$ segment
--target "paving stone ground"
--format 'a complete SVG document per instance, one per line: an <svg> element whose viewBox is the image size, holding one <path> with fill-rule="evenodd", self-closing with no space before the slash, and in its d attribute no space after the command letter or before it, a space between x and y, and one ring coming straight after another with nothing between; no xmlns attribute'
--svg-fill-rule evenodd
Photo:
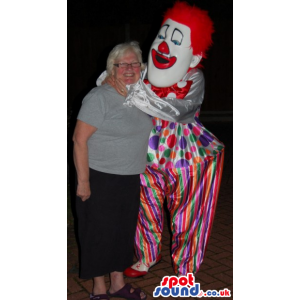
<svg viewBox="0 0 300 300"><path fill-rule="evenodd" d="M199 271L196 275L196 283L200 283L200 289L204 291L211 290L221 290L226 289L230 290L232 296L228 298L216 297L210 299L233 299L233 153L232 122L222 122L216 123L208 122L204 123L205 127L217 136L225 145L225 157L223 175L214 222L204 259ZM75 233L73 220L68 220L68 249L67 272L67 300L82 300L89 299L89 294L92 289L92 280L83 280L78 277L78 250ZM153 298L153 292L156 286L160 285L163 276L174 275L171 263L170 250L170 235L166 215L165 220L162 243L162 261L151 269L147 275L141 278L126 278L125 281L132 284L135 287L139 287L143 289L147 295L147 299L166 299L164 298ZM179 299L200 299L198 298L187 298L179 297ZM109 279L106 275L107 287L109 283ZM111 298L117 300L122 298Z"/></svg>

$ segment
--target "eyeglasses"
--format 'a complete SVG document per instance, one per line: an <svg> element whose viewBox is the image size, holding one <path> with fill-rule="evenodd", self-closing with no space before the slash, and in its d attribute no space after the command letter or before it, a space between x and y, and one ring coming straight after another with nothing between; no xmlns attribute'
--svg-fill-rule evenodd
<svg viewBox="0 0 300 300"><path fill-rule="evenodd" d="M133 68L137 68L141 66L141 63L139 62L135 62L128 64L129 63L124 63L112 64L115 66L121 68L126 68L130 66Z"/></svg>

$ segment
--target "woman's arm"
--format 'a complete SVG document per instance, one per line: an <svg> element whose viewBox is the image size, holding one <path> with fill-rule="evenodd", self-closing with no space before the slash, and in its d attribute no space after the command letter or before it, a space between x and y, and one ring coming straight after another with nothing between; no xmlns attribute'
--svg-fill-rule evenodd
<svg viewBox="0 0 300 300"><path fill-rule="evenodd" d="M89 179L89 171L88 154L88 150L87 141L91 136L97 129L97 128L77 119L77 122L74 133L73 137L74 147L73 153L75 166L77 173L77 177L78 183L77 190L76 194L84 201L88 199L91 195Z"/></svg>

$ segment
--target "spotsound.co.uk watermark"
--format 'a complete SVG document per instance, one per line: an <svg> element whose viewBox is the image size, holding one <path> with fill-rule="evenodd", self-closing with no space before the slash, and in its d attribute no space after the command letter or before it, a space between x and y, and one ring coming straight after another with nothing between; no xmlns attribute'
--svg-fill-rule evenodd
<svg viewBox="0 0 300 300"><path fill-rule="evenodd" d="M225 288L225 289L217 291L218 290L210 290L204 291L200 289L200 283L195 283L195 278L192 273L188 273L187 276L179 276L181 277L173 276L164 276L161 282L160 286L156 287L153 293L153 297L199 297L197 298L206 297L231 297L231 291Z"/></svg>

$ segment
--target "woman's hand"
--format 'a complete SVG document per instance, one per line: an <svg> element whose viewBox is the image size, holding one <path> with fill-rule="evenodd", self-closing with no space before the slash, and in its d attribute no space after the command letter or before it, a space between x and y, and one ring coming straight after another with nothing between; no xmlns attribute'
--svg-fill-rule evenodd
<svg viewBox="0 0 300 300"><path fill-rule="evenodd" d="M86 201L90 196L91 194L90 185L89 181L85 182L78 182L76 195L82 199L82 201Z"/></svg>
<svg viewBox="0 0 300 300"><path fill-rule="evenodd" d="M126 98L127 94L127 91L126 86L124 82L120 80L115 78L115 77L111 75L111 76L106 77L104 81L103 80L102 85L106 83L110 85L114 88L115 88L118 93Z"/></svg>
<svg viewBox="0 0 300 300"><path fill-rule="evenodd" d="M116 79L115 82L115 88L119 94L120 94L126 98L127 96L128 90L127 92L126 86L124 82L118 79Z"/></svg>
<svg viewBox="0 0 300 300"><path fill-rule="evenodd" d="M91 194L89 178L88 148L87 143L92 134L96 132L97 128L78 119L76 125L74 132L73 138L74 146L73 150L75 167L76 168L78 185L77 188L76 195L82 199L82 201L86 201L90 196Z"/></svg>

